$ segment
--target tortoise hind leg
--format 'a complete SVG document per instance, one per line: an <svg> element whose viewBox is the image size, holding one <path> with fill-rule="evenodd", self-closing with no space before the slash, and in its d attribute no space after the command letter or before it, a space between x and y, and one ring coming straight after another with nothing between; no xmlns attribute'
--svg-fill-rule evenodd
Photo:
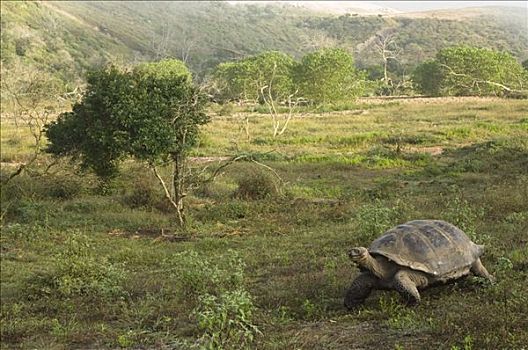
<svg viewBox="0 0 528 350"><path fill-rule="evenodd" d="M422 288L427 286L429 280L421 273L416 271L406 270L399 270L395 275L393 279L393 287L406 299L409 304L417 304L422 300L418 291L418 287Z"/></svg>
<svg viewBox="0 0 528 350"><path fill-rule="evenodd" d="M482 263L480 259L477 259L473 264L471 267L471 271L474 275L482 277L487 279L491 282L493 283L495 282L495 278L489 273Z"/></svg>
<svg viewBox="0 0 528 350"><path fill-rule="evenodd" d="M373 275L367 272L363 272L353 281L345 296L344 303L345 307L350 310L362 303L370 294L372 290L377 287L378 283L378 279Z"/></svg>

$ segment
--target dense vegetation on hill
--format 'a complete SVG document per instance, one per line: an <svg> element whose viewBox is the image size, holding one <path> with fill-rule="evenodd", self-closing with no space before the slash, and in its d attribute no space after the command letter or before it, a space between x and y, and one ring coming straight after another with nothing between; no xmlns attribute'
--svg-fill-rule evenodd
<svg viewBox="0 0 528 350"><path fill-rule="evenodd" d="M443 19L343 15L339 17L318 14L297 8L289 10L271 6L243 5L234 6L220 2L2 2L2 62L6 69L13 65L33 66L49 71L70 84L81 77L86 69L114 59L125 63L172 57L184 60L194 73L203 76L219 63L268 50L277 50L298 57L315 49L335 45L342 46L355 52L357 66L365 67L381 64L379 56L372 52L372 43L376 33L395 32L395 42L402 50L398 58L403 67L410 67L427 58L432 58L439 49L450 45L467 44L509 51L520 60L528 58L528 35L526 29L526 16L520 11L500 11L494 14L483 11L483 17L473 17L463 21ZM395 72L402 67L398 66L390 68Z"/></svg>
<svg viewBox="0 0 528 350"><path fill-rule="evenodd" d="M318 29L336 37L339 41L356 50L358 64L363 67L379 64L379 55L373 55L371 39L374 33L394 32L394 41L401 50L398 58L403 67L409 68L415 65L419 61L433 57L438 50L456 44L465 44L507 51L520 58L527 56L528 31L526 29L526 18L522 13L518 14L505 11L506 16L488 14L467 19L463 21L433 18L407 18L403 17L389 18L372 16L366 17L347 16L316 18L308 18L303 23L304 28Z"/></svg>

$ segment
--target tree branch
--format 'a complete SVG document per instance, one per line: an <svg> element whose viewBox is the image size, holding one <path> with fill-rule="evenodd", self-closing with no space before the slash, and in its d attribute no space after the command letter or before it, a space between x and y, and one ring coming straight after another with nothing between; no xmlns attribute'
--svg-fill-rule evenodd
<svg viewBox="0 0 528 350"><path fill-rule="evenodd" d="M174 205L174 208L178 209L178 205L173 200L169 190L168 189L164 181L158 172L156 166L152 163L149 164L155 175L158 179L164 190L165 196L170 202L173 207Z"/></svg>
<svg viewBox="0 0 528 350"><path fill-rule="evenodd" d="M508 92L521 92L521 90L519 90L513 89L503 84L492 81L478 79L470 75L463 73L458 73L453 70L450 66L444 64L440 64L440 66L445 68L449 70L448 74L454 76L463 77L468 78L472 80L472 86L476 85L479 90L480 90L479 84L487 84L493 86L499 87ZM467 88L468 86L463 85Z"/></svg>

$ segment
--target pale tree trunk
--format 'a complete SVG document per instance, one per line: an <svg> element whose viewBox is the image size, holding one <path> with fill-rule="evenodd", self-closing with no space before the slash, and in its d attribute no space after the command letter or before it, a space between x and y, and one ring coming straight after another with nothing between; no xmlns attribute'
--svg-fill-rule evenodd
<svg viewBox="0 0 528 350"><path fill-rule="evenodd" d="M389 85L388 68L388 63L390 59L397 60L397 58L401 53L401 49L397 45L394 39L395 37L395 33L381 33L376 35L376 40L374 41L374 45L376 49L380 54L383 61L383 65L384 73L383 82L387 85Z"/></svg>
<svg viewBox="0 0 528 350"><path fill-rule="evenodd" d="M271 89L267 86L264 86L261 91L264 101L268 107L269 112L272 117L273 138L281 135L285 132L287 128L289 123L293 116L294 103L292 101L293 97L297 92L288 96L288 101L287 99L288 107L288 115L285 117L281 127L281 122L279 113L276 108L276 103L271 93ZM264 91L267 87L268 91L268 96L265 95Z"/></svg>
<svg viewBox="0 0 528 350"><path fill-rule="evenodd" d="M294 93L288 96L287 100L289 109L288 114L283 123L281 128L281 122L279 114L277 110L277 102L275 98L272 93L272 84L274 80L275 76L276 65L275 65L272 76L268 84L260 88L260 95L264 102L267 106L272 119L273 138L279 136L283 134L287 128L289 123L293 116L293 107L292 98L297 94L298 90Z"/></svg>
<svg viewBox="0 0 528 350"><path fill-rule="evenodd" d="M184 204L183 200L186 195L185 190L186 192L186 157L182 154L173 155L173 170L171 178L171 189L169 189L163 178L159 173L156 167L152 162L150 166L163 188L166 199L168 200L176 212L177 224L181 227L185 227L185 221Z"/></svg>
<svg viewBox="0 0 528 350"><path fill-rule="evenodd" d="M174 165L172 178L174 191L173 195L177 217L179 225L183 227L185 224L185 220L184 205L183 200L186 195L185 190L186 192L186 173L185 175L186 167L186 157L182 154L178 154L173 156Z"/></svg>

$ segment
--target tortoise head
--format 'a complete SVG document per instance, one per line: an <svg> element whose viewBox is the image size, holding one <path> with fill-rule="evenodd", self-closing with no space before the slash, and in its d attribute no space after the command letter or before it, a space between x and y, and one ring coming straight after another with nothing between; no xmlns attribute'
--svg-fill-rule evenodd
<svg viewBox="0 0 528 350"><path fill-rule="evenodd" d="M348 253L349 258L356 263L360 263L365 260L366 260L369 255L369 253L367 249L363 247L356 247L351 249Z"/></svg>
<svg viewBox="0 0 528 350"><path fill-rule="evenodd" d="M349 250L348 254L351 260L362 270L369 271L375 276L382 279L386 278L386 268L376 257L371 255L367 248L361 247L356 247Z"/></svg>

